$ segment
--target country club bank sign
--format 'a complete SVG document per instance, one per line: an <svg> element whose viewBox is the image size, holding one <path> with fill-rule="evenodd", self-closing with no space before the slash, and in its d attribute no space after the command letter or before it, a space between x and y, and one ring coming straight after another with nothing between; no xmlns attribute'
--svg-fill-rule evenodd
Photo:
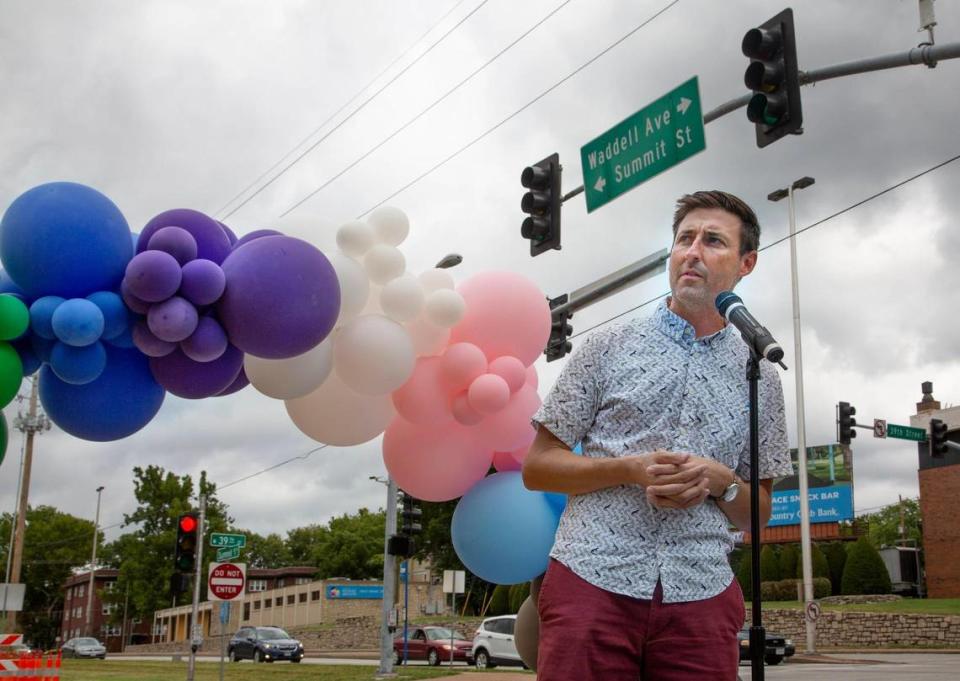
<svg viewBox="0 0 960 681"><path fill-rule="evenodd" d="M847 483L840 483L825 487L808 489L808 494L811 523L819 523L836 522L853 518L853 502L851 485ZM790 525L800 524L799 490L773 491L772 498L772 510L768 527Z"/></svg>

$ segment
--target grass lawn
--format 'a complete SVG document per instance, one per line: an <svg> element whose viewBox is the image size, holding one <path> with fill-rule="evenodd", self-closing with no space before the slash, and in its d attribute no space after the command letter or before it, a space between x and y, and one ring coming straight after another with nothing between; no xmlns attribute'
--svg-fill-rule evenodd
<svg viewBox="0 0 960 681"><path fill-rule="evenodd" d="M896 601L882 603L862 604L830 605L826 604L822 606L824 610L893 613L913 613L943 615L960 615L960 598L953 599L904 599ZM771 601L762 603L763 609L803 609L803 603L798 601ZM749 600L746 604L748 612L751 606Z"/></svg>
<svg viewBox="0 0 960 681"><path fill-rule="evenodd" d="M71 660L62 661L61 677L62 681L183 681L186 677L187 663L164 662ZM236 664L225 666L224 681L262 681L266 679L281 681L314 681L319 678L328 681L369 681L374 678L377 668L373 666L306 665L282 664L269 665ZM453 670L413 667L397 670L397 679L427 679L451 675L468 669L462 666ZM203 662L196 665L195 681L219 681L219 664Z"/></svg>

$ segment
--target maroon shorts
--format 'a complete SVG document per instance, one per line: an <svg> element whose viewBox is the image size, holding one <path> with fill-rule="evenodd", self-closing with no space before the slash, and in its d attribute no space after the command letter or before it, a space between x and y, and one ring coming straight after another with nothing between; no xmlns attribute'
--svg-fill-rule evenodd
<svg viewBox="0 0 960 681"><path fill-rule="evenodd" d="M743 596L736 580L717 596L706 600L678 603L662 603L662 586L657 584L652 600L643 600L609 592L589 584L561 563L551 559L539 596L538 604L540 619L537 671L539 681L637 681L736 680L739 661L737 634L746 618Z"/></svg>

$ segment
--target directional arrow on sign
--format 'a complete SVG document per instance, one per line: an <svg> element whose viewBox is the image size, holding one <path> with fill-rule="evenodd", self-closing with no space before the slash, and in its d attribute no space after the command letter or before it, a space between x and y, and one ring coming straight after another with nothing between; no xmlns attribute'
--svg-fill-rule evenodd
<svg viewBox="0 0 960 681"><path fill-rule="evenodd" d="M685 114L687 110L690 106L692 104L692 100L684 97L680 99L680 103L677 105L677 109L681 114Z"/></svg>
<svg viewBox="0 0 960 681"><path fill-rule="evenodd" d="M603 191L605 186L606 186L606 182L605 178L601 176L594 185L594 189L601 192Z"/></svg>

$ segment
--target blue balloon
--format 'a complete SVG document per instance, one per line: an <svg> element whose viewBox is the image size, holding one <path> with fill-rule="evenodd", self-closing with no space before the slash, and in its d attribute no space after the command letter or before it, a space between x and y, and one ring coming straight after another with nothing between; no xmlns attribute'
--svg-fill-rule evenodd
<svg viewBox="0 0 960 681"><path fill-rule="evenodd" d="M23 368L23 373L24 377L33 375L41 366L41 360L34 351L32 338L25 336L11 343L14 347L20 357Z"/></svg>
<svg viewBox="0 0 960 681"><path fill-rule="evenodd" d="M100 309L104 319L104 326L101 337L105 340L110 340L119 336L130 328L130 315L119 294L109 291L99 291L85 297Z"/></svg>
<svg viewBox="0 0 960 681"><path fill-rule="evenodd" d="M0 293L7 293L16 295L22 299L25 295L24 291L17 285L3 269L0 269Z"/></svg>
<svg viewBox="0 0 960 681"><path fill-rule="evenodd" d="M555 514L558 522L566 506L568 497L564 494L548 492L543 493Z"/></svg>
<svg viewBox="0 0 960 681"><path fill-rule="evenodd" d="M74 298L66 301L57 307L53 314L51 321L53 330L57 338L64 343L77 347L87 346L98 340L103 332L105 323L104 316L96 304L84 298Z"/></svg>
<svg viewBox="0 0 960 681"><path fill-rule="evenodd" d="M127 264L134 252L127 221L114 203L100 192L80 184L65 182L56 182L38 186L23 193L9 206L0 224L0 260L12 279L31 299L47 295L59 295L67 298L82 297L99 290L112 290L119 287Z"/></svg>
<svg viewBox="0 0 960 681"><path fill-rule="evenodd" d="M44 410L56 425L75 437L92 441L110 441L124 438L140 430L156 415L163 403L165 392L153 378L146 357L136 350L107 347L107 365L100 377L85 385L71 385L60 380L48 365L41 369L39 391Z"/></svg>
<svg viewBox="0 0 960 681"><path fill-rule="evenodd" d="M75 385L81 385L89 383L101 375L105 367L107 358L103 344L99 342L80 347L76 347L60 342L56 342L52 350L49 364L58 378L67 383Z"/></svg>
<svg viewBox="0 0 960 681"><path fill-rule="evenodd" d="M480 481L461 498L456 507L451 524L451 534L456 553L465 566L476 575L489 582L499 584L515 584L530 580L545 572L558 524L558 518L544 493L525 489L520 471L507 471L493 474Z"/></svg>
<svg viewBox="0 0 960 681"><path fill-rule="evenodd" d="M44 338L34 333L30 338L32 349L37 358L42 362L49 362L53 347L57 341Z"/></svg>
<svg viewBox="0 0 960 681"><path fill-rule="evenodd" d="M135 346L133 339L132 332L133 326L128 326L121 334L109 339L104 339L104 342L116 347L125 348L134 348Z"/></svg>
<svg viewBox="0 0 960 681"><path fill-rule="evenodd" d="M44 296L34 301L29 308L31 324L31 329L33 333L47 340L56 340L56 335L52 326L52 316L56 309L65 301L64 298L57 296Z"/></svg>

